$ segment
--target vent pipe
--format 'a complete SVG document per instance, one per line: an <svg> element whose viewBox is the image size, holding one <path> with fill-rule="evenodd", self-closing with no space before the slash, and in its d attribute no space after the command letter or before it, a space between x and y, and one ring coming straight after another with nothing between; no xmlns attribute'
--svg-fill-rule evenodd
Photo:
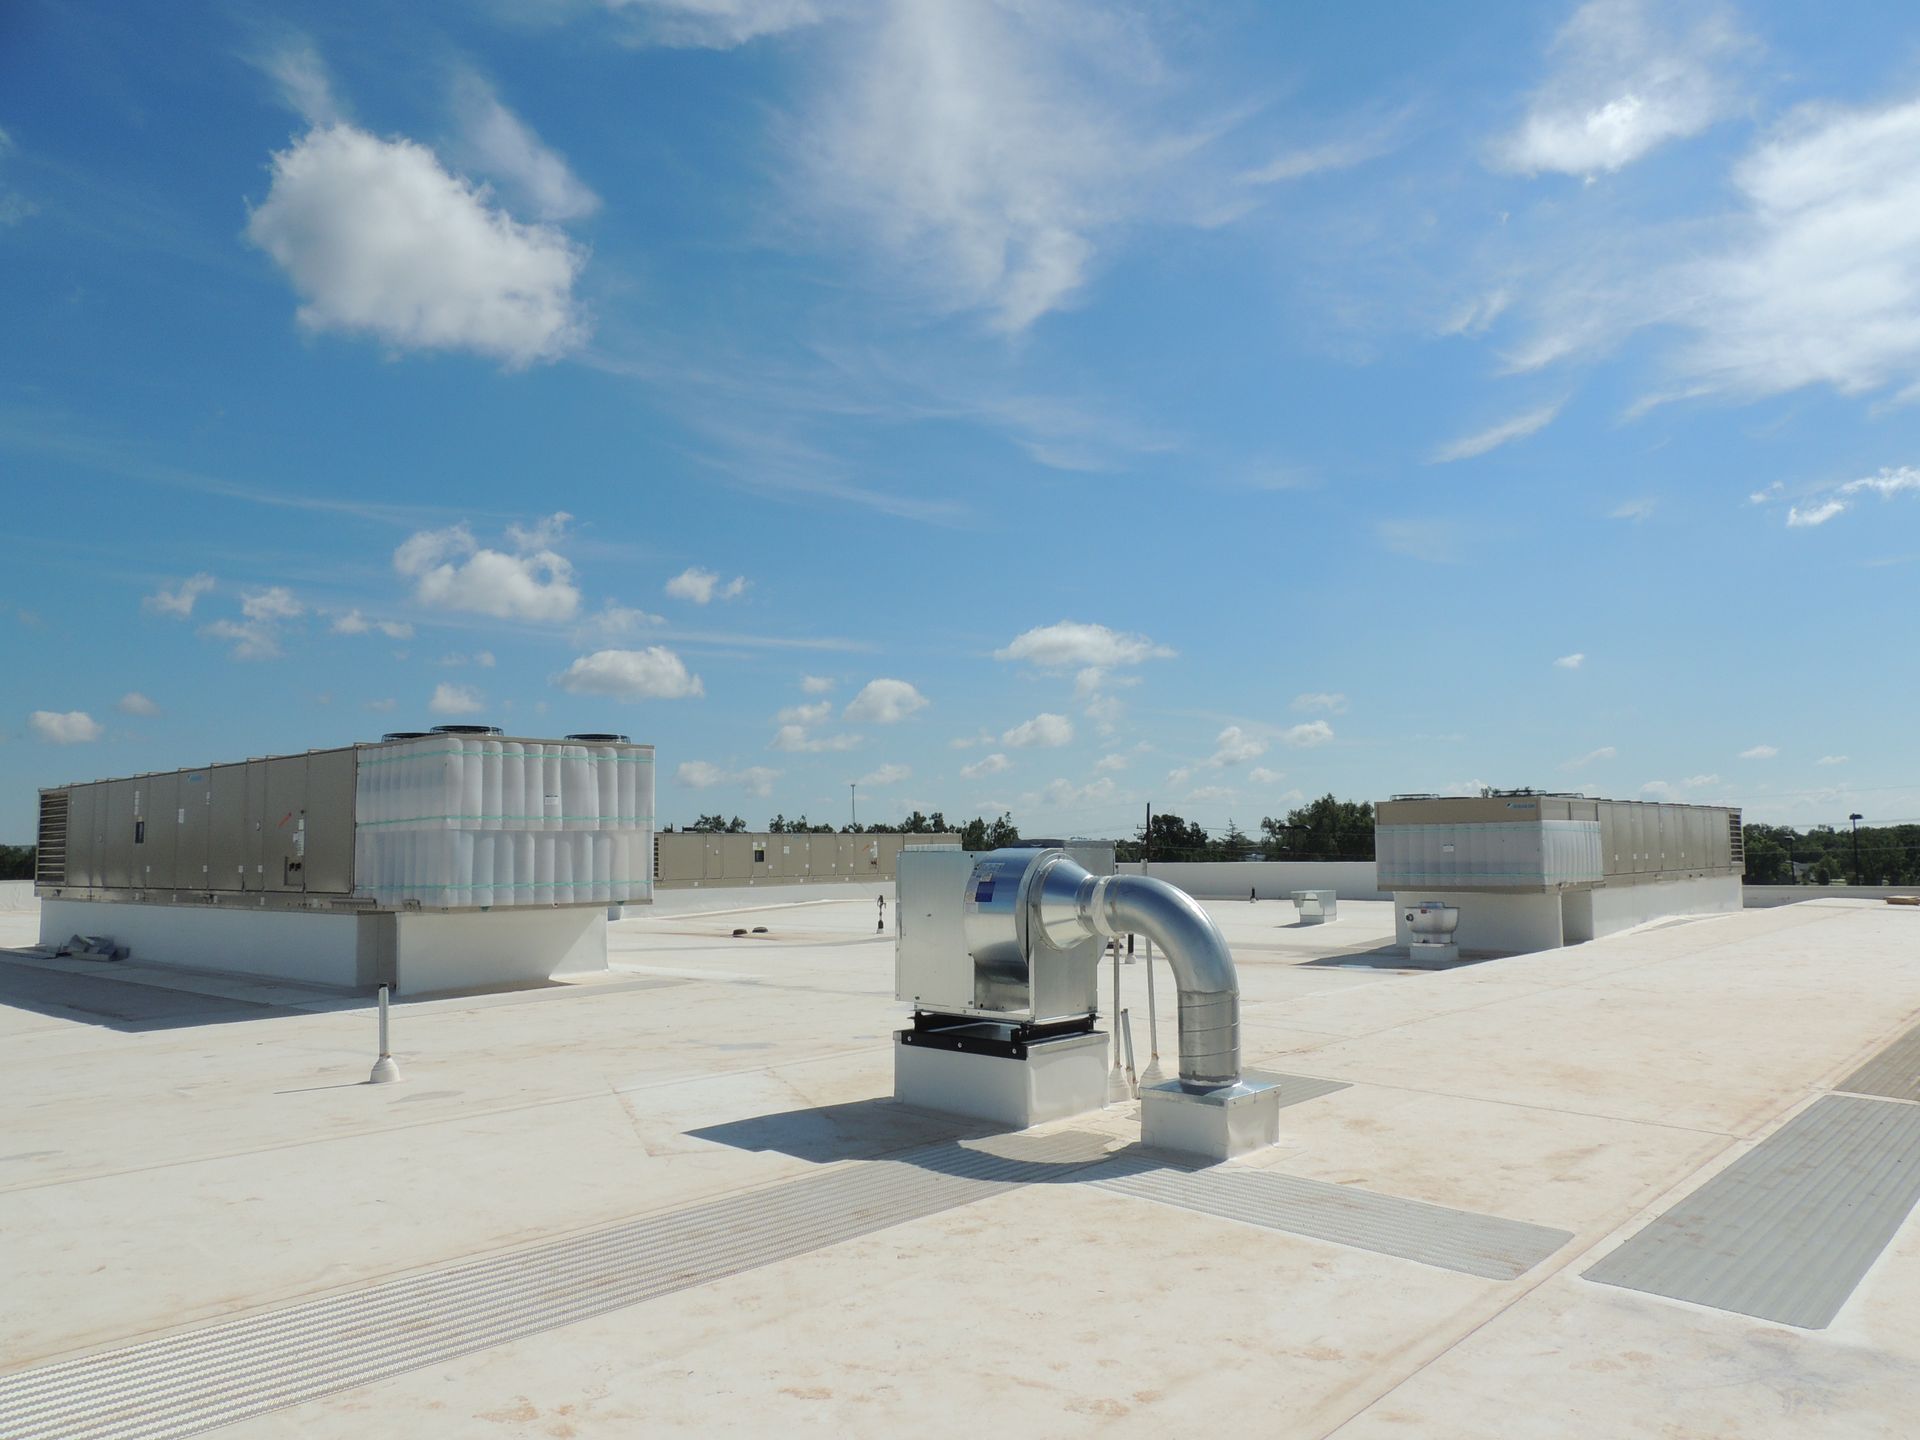
<svg viewBox="0 0 1920 1440"><path fill-rule="evenodd" d="M1063 855L1049 862L1030 888L1031 923L1055 948L1065 948L1089 936L1110 937L1132 933L1142 934L1164 949L1175 976L1178 994L1179 1078L1184 1088L1201 1092L1235 1085L1240 1081L1239 1000L1237 977L1229 947L1215 922L1190 895L1162 881L1141 875L1094 876Z"/></svg>

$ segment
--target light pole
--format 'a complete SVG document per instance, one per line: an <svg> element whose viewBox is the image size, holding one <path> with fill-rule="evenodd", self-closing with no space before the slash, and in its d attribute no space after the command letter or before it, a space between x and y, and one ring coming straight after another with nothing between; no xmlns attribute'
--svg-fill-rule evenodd
<svg viewBox="0 0 1920 1440"><path fill-rule="evenodd" d="M850 803L851 825L857 828L857 782L850 782Z"/></svg>
<svg viewBox="0 0 1920 1440"><path fill-rule="evenodd" d="M1858 822L1864 817L1856 812L1850 814L1849 818L1852 825L1852 843L1854 884L1864 883L1861 874L1858 841Z"/></svg>

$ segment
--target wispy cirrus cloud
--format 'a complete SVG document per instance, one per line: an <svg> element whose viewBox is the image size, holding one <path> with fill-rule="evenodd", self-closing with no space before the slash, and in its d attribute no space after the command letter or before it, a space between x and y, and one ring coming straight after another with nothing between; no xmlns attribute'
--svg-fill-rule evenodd
<svg viewBox="0 0 1920 1440"><path fill-rule="evenodd" d="M601 198L578 178L561 155L546 145L527 123L499 100L490 82L474 70L461 70L453 86L453 107L464 155L474 170L501 180L541 221L567 221L585 218L601 208Z"/></svg>
<svg viewBox="0 0 1920 1440"><path fill-rule="evenodd" d="M1478 457L1506 445L1533 435L1552 423L1562 408L1560 401L1518 414L1507 420L1442 445L1430 456L1430 463L1445 464Z"/></svg>
<svg viewBox="0 0 1920 1440"><path fill-rule="evenodd" d="M796 203L838 236L851 224L910 294L939 310L983 315L994 329L1014 334L1073 302L1094 276L1103 246L1129 224L1207 222L1221 201L1196 197L1195 160L1215 128L1156 121L1155 103L1174 83L1152 37L1152 12L1132 5L1068 0L1037 7L982 0L975 4L861 7L841 33L790 137Z"/></svg>
<svg viewBox="0 0 1920 1440"><path fill-rule="evenodd" d="M1789 506L1785 522L1789 528L1808 528L1822 525L1850 509L1855 500L1864 495L1876 495L1884 500L1903 494L1920 495L1920 469L1903 465L1897 468L1884 468L1875 475L1851 480L1816 491L1812 498ZM1772 498L1763 494L1752 497L1756 502Z"/></svg>
<svg viewBox="0 0 1920 1440"><path fill-rule="evenodd" d="M1653 381L1628 416L1677 400L1713 395L1748 401L1816 385L1858 397L1893 388L1898 403L1920 398L1920 97L1877 106L1806 105L1789 114L1733 166L1729 179L1737 205L1725 214L1650 221L1601 221L1567 228L1555 252L1536 256L1530 264L1519 339L1507 356L1510 368L1522 371L1603 356L1643 329L1657 332Z"/></svg>
<svg viewBox="0 0 1920 1440"><path fill-rule="evenodd" d="M1528 175L1546 171L1584 175L1621 170L1667 142L1695 135L1732 113L1740 95L1733 64L1750 47L1723 6L1656 4L1651 0L1591 0L1577 11L1551 43L1553 68L1531 98L1524 119L1496 149L1496 164Z"/></svg>
<svg viewBox="0 0 1920 1440"><path fill-rule="evenodd" d="M674 776L676 784L687 789L702 790L724 786L737 786L750 795L760 798L769 796L781 772L764 766L751 766L730 770L705 760L691 760L678 764Z"/></svg>

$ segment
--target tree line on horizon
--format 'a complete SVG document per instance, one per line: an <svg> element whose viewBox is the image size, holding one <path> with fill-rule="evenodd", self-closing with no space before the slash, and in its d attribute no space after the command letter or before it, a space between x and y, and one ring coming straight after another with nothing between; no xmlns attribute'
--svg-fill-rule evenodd
<svg viewBox="0 0 1920 1440"><path fill-rule="evenodd" d="M1330 793L1277 817L1261 817L1258 836L1246 834L1232 819L1217 834L1174 813L1154 813L1150 830L1144 820L1131 837L1115 841L1117 861L1220 861L1276 859L1373 860L1373 804L1339 800ZM1021 834L1010 813L955 823L938 810L929 815L916 810L897 823L831 825L810 823L804 815L791 819L776 813L766 828L772 834L849 833L959 834L962 849L987 850L1020 842ZM736 834L750 832L744 817L702 814L695 822L679 827L682 832Z"/></svg>

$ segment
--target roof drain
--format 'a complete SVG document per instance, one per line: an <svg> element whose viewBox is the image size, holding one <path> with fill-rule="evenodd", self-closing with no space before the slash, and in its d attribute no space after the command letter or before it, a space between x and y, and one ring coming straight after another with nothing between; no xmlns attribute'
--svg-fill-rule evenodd
<svg viewBox="0 0 1920 1440"><path fill-rule="evenodd" d="M1064 855L1048 863L1030 890L1031 921L1055 948L1066 948L1090 935L1104 938L1136 932L1157 943L1166 953L1176 979L1178 995L1179 1081L1184 1090L1209 1093L1240 1082L1239 989L1230 949L1215 922L1190 895L1162 881L1141 875L1094 876Z"/></svg>

